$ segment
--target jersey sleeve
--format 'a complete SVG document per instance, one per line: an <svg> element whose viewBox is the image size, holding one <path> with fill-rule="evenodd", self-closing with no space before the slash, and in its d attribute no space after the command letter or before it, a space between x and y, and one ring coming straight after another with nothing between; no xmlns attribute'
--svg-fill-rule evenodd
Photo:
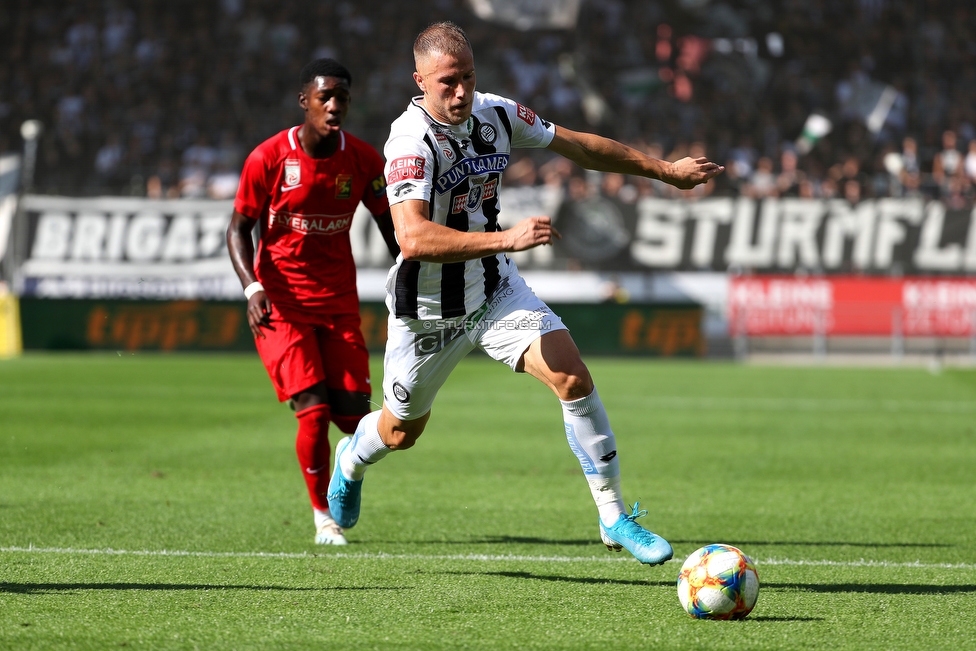
<svg viewBox="0 0 976 651"><path fill-rule="evenodd" d="M555 124L543 119L530 109L510 99L495 96L495 98L503 104L512 126L512 148L544 148L549 145L555 134Z"/></svg>
<svg viewBox="0 0 976 651"><path fill-rule="evenodd" d="M270 195L272 180L269 173L267 160L264 148L258 147L250 153L244 163L234 204L234 210L251 219L259 220Z"/></svg>
<svg viewBox="0 0 976 651"><path fill-rule="evenodd" d="M430 201L433 176L434 159L429 147L420 139L409 135L392 135L385 146L384 153L387 161L385 167L386 192L390 206L408 199L417 199Z"/></svg>
<svg viewBox="0 0 976 651"><path fill-rule="evenodd" d="M380 215L389 209L389 204L386 192L386 180L383 160L379 153L372 147L368 145L363 145L363 173L368 180L361 200L365 207L374 215Z"/></svg>

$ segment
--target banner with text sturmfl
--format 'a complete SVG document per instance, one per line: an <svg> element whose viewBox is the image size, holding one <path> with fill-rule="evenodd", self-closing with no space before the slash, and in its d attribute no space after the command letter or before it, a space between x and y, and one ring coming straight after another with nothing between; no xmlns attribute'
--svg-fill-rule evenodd
<svg viewBox="0 0 976 651"><path fill-rule="evenodd" d="M804 271L829 274L864 273L873 275L908 274L964 274L976 272L976 211L972 206L948 207L941 202L917 198L869 200L854 204L842 199L795 199L706 198L694 201L645 198L627 204L615 198L597 196L580 201L560 203L555 223L563 238L554 244L555 258L574 258L585 268L606 270L737 271L768 273Z"/></svg>

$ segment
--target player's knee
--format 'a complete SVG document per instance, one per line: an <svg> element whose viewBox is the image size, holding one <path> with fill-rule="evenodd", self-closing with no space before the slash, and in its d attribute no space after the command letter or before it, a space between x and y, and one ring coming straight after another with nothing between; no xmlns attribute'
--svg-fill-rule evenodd
<svg viewBox="0 0 976 651"><path fill-rule="evenodd" d="M291 396L288 402L290 407L298 414L299 414L313 407L324 405L329 408L328 391L324 383L320 382L305 389Z"/></svg>
<svg viewBox="0 0 976 651"><path fill-rule="evenodd" d="M594 386L591 378L585 367L578 372L560 373L554 380L554 388L556 393L561 400L568 401L575 400L586 397L592 393Z"/></svg>

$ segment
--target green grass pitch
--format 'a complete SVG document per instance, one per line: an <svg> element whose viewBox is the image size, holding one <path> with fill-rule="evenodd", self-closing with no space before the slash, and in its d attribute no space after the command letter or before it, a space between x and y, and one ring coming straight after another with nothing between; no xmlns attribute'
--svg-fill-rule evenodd
<svg viewBox="0 0 976 651"><path fill-rule="evenodd" d="M41 354L0 362L0 649L666 649L962 649L976 646L976 372L960 369L785 367L616 359L588 359L617 435L626 498L648 509L647 526L673 542L676 561L646 568L625 554L609 554L599 541L596 514L578 464L565 442L558 403L541 384L482 357L470 357L455 372L436 401L430 427L413 450L393 454L366 474L362 517L345 548L316 547L310 511L294 453L295 418L279 405L256 355ZM756 561L762 585L758 606L741 622L696 621L681 611L674 586L681 559L710 541L738 545ZM374 359L374 385L380 386L380 359Z"/></svg>

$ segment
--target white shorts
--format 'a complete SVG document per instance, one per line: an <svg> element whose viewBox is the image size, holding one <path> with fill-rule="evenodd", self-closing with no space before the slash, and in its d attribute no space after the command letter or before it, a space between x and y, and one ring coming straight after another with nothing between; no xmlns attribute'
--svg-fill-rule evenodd
<svg viewBox="0 0 976 651"><path fill-rule="evenodd" d="M528 287L520 276L515 275L503 280L494 294L481 308L466 316L452 319L402 319L390 314L384 364L383 392L385 406L400 420L411 420L421 417L430 410L436 395L458 363L472 350L478 347L495 360L503 362L516 371L523 354L534 341L548 332L567 329L560 318Z"/></svg>

